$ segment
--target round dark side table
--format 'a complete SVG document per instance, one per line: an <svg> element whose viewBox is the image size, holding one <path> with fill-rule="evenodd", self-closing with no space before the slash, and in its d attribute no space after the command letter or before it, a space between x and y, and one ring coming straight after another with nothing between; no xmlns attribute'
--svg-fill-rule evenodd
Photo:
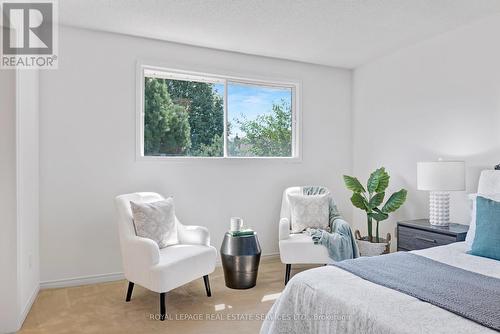
<svg viewBox="0 0 500 334"><path fill-rule="evenodd" d="M225 235L220 251L226 286L233 289L248 289L254 287L256 283L261 254L261 250L256 233L252 235L233 237L228 231Z"/></svg>

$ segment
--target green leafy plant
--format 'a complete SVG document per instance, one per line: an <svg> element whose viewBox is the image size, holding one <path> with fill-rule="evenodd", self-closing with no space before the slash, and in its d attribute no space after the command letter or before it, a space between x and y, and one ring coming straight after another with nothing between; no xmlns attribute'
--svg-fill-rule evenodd
<svg viewBox="0 0 500 334"><path fill-rule="evenodd" d="M405 201L407 196L407 191L402 189L392 194L386 202L382 205L386 194L385 192L389 184L390 177L383 166L373 172L370 176L367 182L366 189L356 177L345 175L343 177L346 187L353 192L351 199L352 204L359 209L363 210L367 213L368 237L370 242L374 242L373 237L372 225L374 219L376 222L376 242L379 242L379 222L388 219L390 213L395 211L401 207Z"/></svg>

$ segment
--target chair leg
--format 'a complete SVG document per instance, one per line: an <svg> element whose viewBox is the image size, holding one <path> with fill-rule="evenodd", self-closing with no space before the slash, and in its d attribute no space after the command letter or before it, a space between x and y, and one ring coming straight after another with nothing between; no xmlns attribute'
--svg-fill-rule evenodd
<svg viewBox="0 0 500 334"><path fill-rule="evenodd" d="M126 299L126 302L129 302L131 299L132 294L134 286L134 283L133 282L129 282L128 287Z"/></svg>
<svg viewBox="0 0 500 334"><path fill-rule="evenodd" d="M204 275L203 277L206 291L207 296L210 297L211 297L211 292L209 280L209 276L208 275Z"/></svg>
<svg viewBox="0 0 500 334"><path fill-rule="evenodd" d="M166 293L160 293L160 320L163 321L165 320L166 314L166 307L165 303L166 297Z"/></svg>
<svg viewBox="0 0 500 334"><path fill-rule="evenodd" d="M290 278L291 266L291 264L286 264L285 279L285 284L286 286Z"/></svg>

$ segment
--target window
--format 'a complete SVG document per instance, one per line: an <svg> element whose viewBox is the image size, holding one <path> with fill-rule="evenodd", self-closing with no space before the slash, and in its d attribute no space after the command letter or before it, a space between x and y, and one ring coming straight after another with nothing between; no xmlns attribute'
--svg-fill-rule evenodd
<svg viewBox="0 0 500 334"><path fill-rule="evenodd" d="M296 101L297 83L287 83L265 82L238 78L206 75L141 66L140 112L138 140L141 157L197 157L242 158L298 158L297 139L297 118Z"/></svg>
<svg viewBox="0 0 500 334"><path fill-rule="evenodd" d="M228 143L228 155L239 157L292 157L292 148L293 144L292 127L293 120L292 113L292 98L293 94L292 87L268 86L227 81L228 119L227 123Z"/></svg>

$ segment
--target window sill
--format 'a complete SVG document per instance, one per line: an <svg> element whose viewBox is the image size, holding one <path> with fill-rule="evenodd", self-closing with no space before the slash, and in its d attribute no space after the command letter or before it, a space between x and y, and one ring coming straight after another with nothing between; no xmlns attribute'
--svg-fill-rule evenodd
<svg viewBox="0 0 500 334"><path fill-rule="evenodd" d="M219 163L237 164L240 163L261 163L265 162L272 163L302 163L302 157L178 157L156 156L136 156L136 162L142 162L169 163L192 164Z"/></svg>

